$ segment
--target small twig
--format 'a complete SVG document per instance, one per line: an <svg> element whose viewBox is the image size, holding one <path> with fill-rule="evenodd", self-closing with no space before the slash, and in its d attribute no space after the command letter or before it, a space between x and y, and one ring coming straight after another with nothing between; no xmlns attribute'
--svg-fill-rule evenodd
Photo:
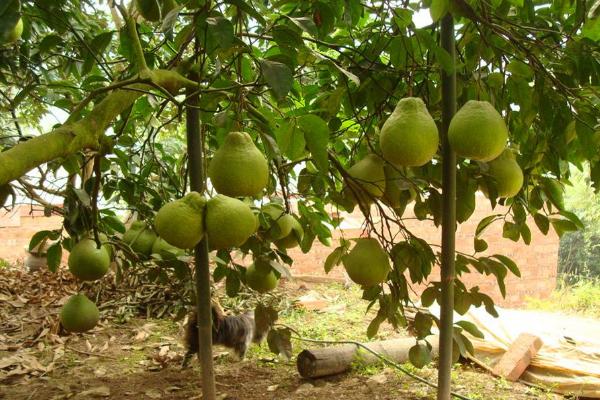
<svg viewBox="0 0 600 400"><path fill-rule="evenodd" d="M115 360L119 359L116 357L107 355L96 353L87 352L85 351L76 349L72 347L66 347L67 350L70 350L79 353L91 356L95 356Z"/></svg>

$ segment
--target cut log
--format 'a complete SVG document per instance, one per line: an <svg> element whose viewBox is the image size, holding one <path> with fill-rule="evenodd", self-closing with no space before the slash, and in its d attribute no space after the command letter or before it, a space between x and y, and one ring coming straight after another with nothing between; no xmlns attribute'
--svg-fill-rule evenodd
<svg viewBox="0 0 600 400"><path fill-rule="evenodd" d="M367 365L377 363L380 359L365 349L353 344L347 344L335 346L308 350L304 350L297 356L297 368L300 375L304 378L314 378L337 374L350 370L353 364ZM408 352L410 348L416 344L415 338L401 338L375 342L365 343L365 346L388 359L398 363L403 363L409 360ZM438 350L438 336L428 338L433 348L432 352L434 356L437 356Z"/></svg>
<svg viewBox="0 0 600 400"><path fill-rule="evenodd" d="M498 363L494 366L492 371L495 375L503 377L510 381L517 381L522 374L528 367L532 359L543 345L542 341L539 337L530 334L522 333L517 338L509 347L505 354L501 358Z"/></svg>

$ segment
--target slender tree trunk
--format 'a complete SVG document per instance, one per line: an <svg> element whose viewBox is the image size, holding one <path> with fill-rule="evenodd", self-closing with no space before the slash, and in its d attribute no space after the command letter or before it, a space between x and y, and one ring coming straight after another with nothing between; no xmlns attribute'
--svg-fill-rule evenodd
<svg viewBox="0 0 600 400"><path fill-rule="evenodd" d="M216 395L212 351L211 298L210 277L207 240L203 239L195 248L195 268L196 302L199 342L199 348L198 355L201 366L201 373L203 400L216 400ZM188 165L191 190L203 193L205 186L203 167L203 146L200 125L199 110L195 107L198 103L198 95L189 97L186 112L186 120L188 155L189 159ZM193 93L195 89L188 89L188 96Z"/></svg>
<svg viewBox="0 0 600 400"><path fill-rule="evenodd" d="M442 114L443 192L442 248L441 277L442 288L441 293L439 355L438 389L437 400L449 400L451 395L451 376L453 337L453 320L455 261L456 202L456 155L449 145L448 136L448 126L456 110L456 76L454 71L448 75L442 68L442 101L443 105ZM441 46L451 55L454 66L455 52L454 25L453 17L449 13L442 19L441 28Z"/></svg>

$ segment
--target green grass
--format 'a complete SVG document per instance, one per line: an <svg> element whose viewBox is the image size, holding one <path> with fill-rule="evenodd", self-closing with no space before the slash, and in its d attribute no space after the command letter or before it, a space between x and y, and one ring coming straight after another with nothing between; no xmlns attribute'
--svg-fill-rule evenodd
<svg viewBox="0 0 600 400"><path fill-rule="evenodd" d="M530 308L550 311L561 311L566 313L583 315L596 318L600 318L600 302L597 301L600 299L600 280L584 280L572 285L563 285L554 291L548 299L528 299L528 305Z"/></svg>

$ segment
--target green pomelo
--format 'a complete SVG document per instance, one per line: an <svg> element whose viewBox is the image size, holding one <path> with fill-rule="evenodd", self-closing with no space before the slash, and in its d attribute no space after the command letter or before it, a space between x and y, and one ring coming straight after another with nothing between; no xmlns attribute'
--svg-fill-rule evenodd
<svg viewBox="0 0 600 400"><path fill-rule="evenodd" d="M104 245L98 248L95 241L91 239L81 239L72 249L69 255L68 262L69 269L72 274L79 279L85 281L92 281L102 278L108 271L110 263L110 255Z"/></svg>
<svg viewBox="0 0 600 400"><path fill-rule="evenodd" d="M373 238L361 238L356 240L354 248L346 255L342 257L342 262L350 278L356 283L363 286L372 286L383 282L387 277L390 267L388 256L377 240Z"/></svg>
<svg viewBox="0 0 600 400"><path fill-rule="evenodd" d="M206 233L208 237L209 245L211 249L223 249L241 246L250 236L256 232L256 218L250 207L240 200L222 195L218 195L207 201L206 216Z"/></svg>
<svg viewBox="0 0 600 400"><path fill-rule="evenodd" d="M419 98L409 97L399 101L390 117L385 121L380 134L380 145L383 156L387 161L397 166L421 166L429 162L437 152L439 141L439 136L437 126L428 111L423 101Z"/></svg>
<svg viewBox="0 0 600 400"><path fill-rule="evenodd" d="M122 240L131 247L134 252L147 256L151 254L153 244L157 237L157 236L151 229L147 227L146 223L142 221L135 221L131 226L129 230L127 230L123 236Z"/></svg>
<svg viewBox="0 0 600 400"><path fill-rule="evenodd" d="M5 43L13 43L17 41L21 38L23 31L23 20L20 18L16 24L13 29L8 35L6 39Z"/></svg>
<svg viewBox="0 0 600 400"><path fill-rule="evenodd" d="M276 246L280 248L288 249L293 248L299 245L302 240L304 236L304 230L299 222L294 217L290 216L292 220L291 225L291 232L286 236L280 239L275 241Z"/></svg>
<svg viewBox="0 0 600 400"><path fill-rule="evenodd" d="M420 369L427 365L431 360L431 353L428 348L425 344L419 343L409 349L409 358L411 362L415 367Z"/></svg>
<svg viewBox="0 0 600 400"><path fill-rule="evenodd" d="M524 179L523 173L511 150L507 149L497 158L489 162L489 175L495 179L498 195L501 197L511 197L516 195L521 189Z"/></svg>
<svg viewBox="0 0 600 400"><path fill-rule="evenodd" d="M450 123L448 133L448 138L452 147L458 156L478 161L489 161L499 156L505 148L508 137L508 130L502 117L494 107L488 101L480 101L470 100L455 114Z"/></svg>
<svg viewBox="0 0 600 400"><path fill-rule="evenodd" d="M206 203L206 199L197 192L190 192L181 199L166 204L160 209L156 215L154 224L158 235L168 243L180 249L192 248L199 243L204 234L204 215Z"/></svg>
<svg viewBox="0 0 600 400"><path fill-rule="evenodd" d="M208 175L214 187L218 193L231 197L254 196L261 193L267 185L269 177L268 163L265 157L254 144L250 135L244 132L231 132L226 137L224 143L215 153L208 167Z"/></svg>
<svg viewBox="0 0 600 400"><path fill-rule="evenodd" d="M348 169L348 174L354 179L348 186L344 188L344 196L351 198L355 202L359 201L366 205L371 204L374 198L378 198L382 197L385 191L385 184L384 161L374 154L370 154L361 160Z"/></svg>
<svg viewBox="0 0 600 400"><path fill-rule="evenodd" d="M282 239L290 234L292 230L294 219L291 215L284 213L284 210L280 208L276 205L270 203L266 205L262 208L262 212L268 214L273 222L277 224L277 228L271 228L270 232L273 240L277 240Z"/></svg>
<svg viewBox="0 0 600 400"><path fill-rule="evenodd" d="M255 264L251 264L246 270L245 277L247 286L256 291L260 293L265 293L270 291L274 289L278 284L279 280L275 274L272 269L267 272L265 272L256 268Z"/></svg>
<svg viewBox="0 0 600 400"><path fill-rule="evenodd" d="M96 305L83 294L77 294L70 297L68 301L63 306L60 313L60 322L64 329L70 332L75 332L80 333L85 332L95 327L100 319L99 311Z"/></svg>
<svg viewBox="0 0 600 400"><path fill-rule="evenodd" d="M162 0L136 0L135 3L137 9L144 19L153 22L158 22L161 18L161 12Z"/></svg>
<svg viewBox="0 0 600 400"><path fill-rule="evenodd" d="M390 207L395 209L404 206L415 198L416 194L409 180L402 175L396 168L386 164L384 167L384 171L386 179L385 191L382 198L383 202Z"/></svg>
<svg viewBox="0 0 600 400"><path fill-rule="evenodd" d="M10 186L11 185L6 184L0 186L0 207L4 206L7 202L8 198L13 192Z"/></svg>
<svg viewBox="0 0 600 400"><path fill-rule="evenodd" d="M169 260L176 259L177 257L185 255L185 251L183 249L173 246L164 240L159 236L155 241L152 248L152 254L156 254L160 255L163 260Z"/></svg>

